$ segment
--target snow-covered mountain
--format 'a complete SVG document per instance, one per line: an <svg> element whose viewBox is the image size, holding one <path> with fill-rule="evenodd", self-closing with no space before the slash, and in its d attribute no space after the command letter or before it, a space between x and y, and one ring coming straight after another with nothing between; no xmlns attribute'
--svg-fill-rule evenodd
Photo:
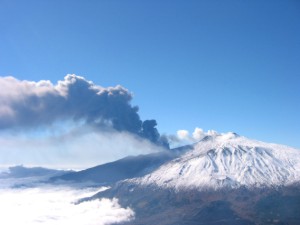
<svg viewBox="0 0 300 225"><path fill-rule="evenodd" d="M224 187L231 187L235 188L242 187L265 187L289 185L300 181L300 150L294 149L286 146L266 143L249 139L230 132L231 133L217 134L207 136L194 145L193 149L178 157L164 164L153 172L141 178L132 179L126 182L144 186L155 185L165 188L185 189L187 188L206 189L218 189Z"/></svg>
<svg viewBox="0 0 300 225"><path fill-rule="evenodd" d="M300 219L300 150L276 144L270 144L249 139L233 133L220 134L212 133L194 145L181 149L179 153L165 161L158 167L142 176L118 181L108 189L82 201L86 201L104 198L117 198L122 207L129 207L135 211L135 219L123 225L147 225L158 224L162 225L179 224L192 225L196 224L233 225L278 224L285 224L300 225Z"/></svg>

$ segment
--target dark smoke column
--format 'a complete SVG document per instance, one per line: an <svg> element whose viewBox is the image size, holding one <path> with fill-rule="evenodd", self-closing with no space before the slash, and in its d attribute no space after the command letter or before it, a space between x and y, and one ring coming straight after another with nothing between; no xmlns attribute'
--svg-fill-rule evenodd
<svg viewBox="0 0 300 225"><path fill-rule="evenodd" d="M142 125L142 129L141 136L147 139L152 142L168 149L169 149L169 145L168 141L166 137L160 135L156 127L157 125L157 124L156 120L145 120Z"/></svg>

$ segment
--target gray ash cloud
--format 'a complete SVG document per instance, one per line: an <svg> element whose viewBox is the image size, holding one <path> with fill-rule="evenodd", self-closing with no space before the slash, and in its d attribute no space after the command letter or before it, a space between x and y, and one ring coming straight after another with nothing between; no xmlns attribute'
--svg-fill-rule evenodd
<svg viewBox="0 0 300 225"><path fill-rule="evenodd" d="M100 130L106 130L113 129L117 131L126 131L147 139L153 143L166 147L168 147L167 139L160 135L156 127L158 123L154 120L148 120L142 121L138 113L139 107L131 105L132 94L126 89L120 85L106 88L96 85L82 77L74 75L67 75L63 80L54 85L49 81L42 80L38 82L28 81L21 81L13 77L0 77L0 129L22 129L33 128L45 125L49 125L58 121L71 120L85 123Z"/></svg>

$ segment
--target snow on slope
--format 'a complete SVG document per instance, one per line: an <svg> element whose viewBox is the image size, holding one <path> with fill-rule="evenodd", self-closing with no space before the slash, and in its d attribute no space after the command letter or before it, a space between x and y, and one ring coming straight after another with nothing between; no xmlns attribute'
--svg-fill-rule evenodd
<svg viewBox="0 0 300 225"><path fill-rule="evenodd" d="M206 189L210 188L217 189L223 187L238 187L242 186L251 187L260 187L267 186L288 185L300 181L300 150L294 149L286 146L266 143L245 138L234 133L227 133L225 134L207 136L197 143L192 150L173 160L163 165L155 171L141 178L134 179L130 181L141 185L156 185L167 188L171 187L176 189L189 188Z"/></svg>

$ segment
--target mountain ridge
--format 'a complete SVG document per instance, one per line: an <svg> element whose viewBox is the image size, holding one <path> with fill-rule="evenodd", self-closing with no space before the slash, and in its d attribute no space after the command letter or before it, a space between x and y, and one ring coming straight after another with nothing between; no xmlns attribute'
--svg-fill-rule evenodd
<svg viewBox="0 0 300 225"><path fill-rule="evenodd" d="M165 188L172 188L179 189L183 188L214 189L225 187L237 188L242 186L255 187L288 185L300 181L300 151L290 147L282 145L267 143L249 139L231 132L223 134L207 136L197 143L193 145L193 149L174 159L164 164L155 171L142 177L128 181L139 185L156 185Z"/></svg>

